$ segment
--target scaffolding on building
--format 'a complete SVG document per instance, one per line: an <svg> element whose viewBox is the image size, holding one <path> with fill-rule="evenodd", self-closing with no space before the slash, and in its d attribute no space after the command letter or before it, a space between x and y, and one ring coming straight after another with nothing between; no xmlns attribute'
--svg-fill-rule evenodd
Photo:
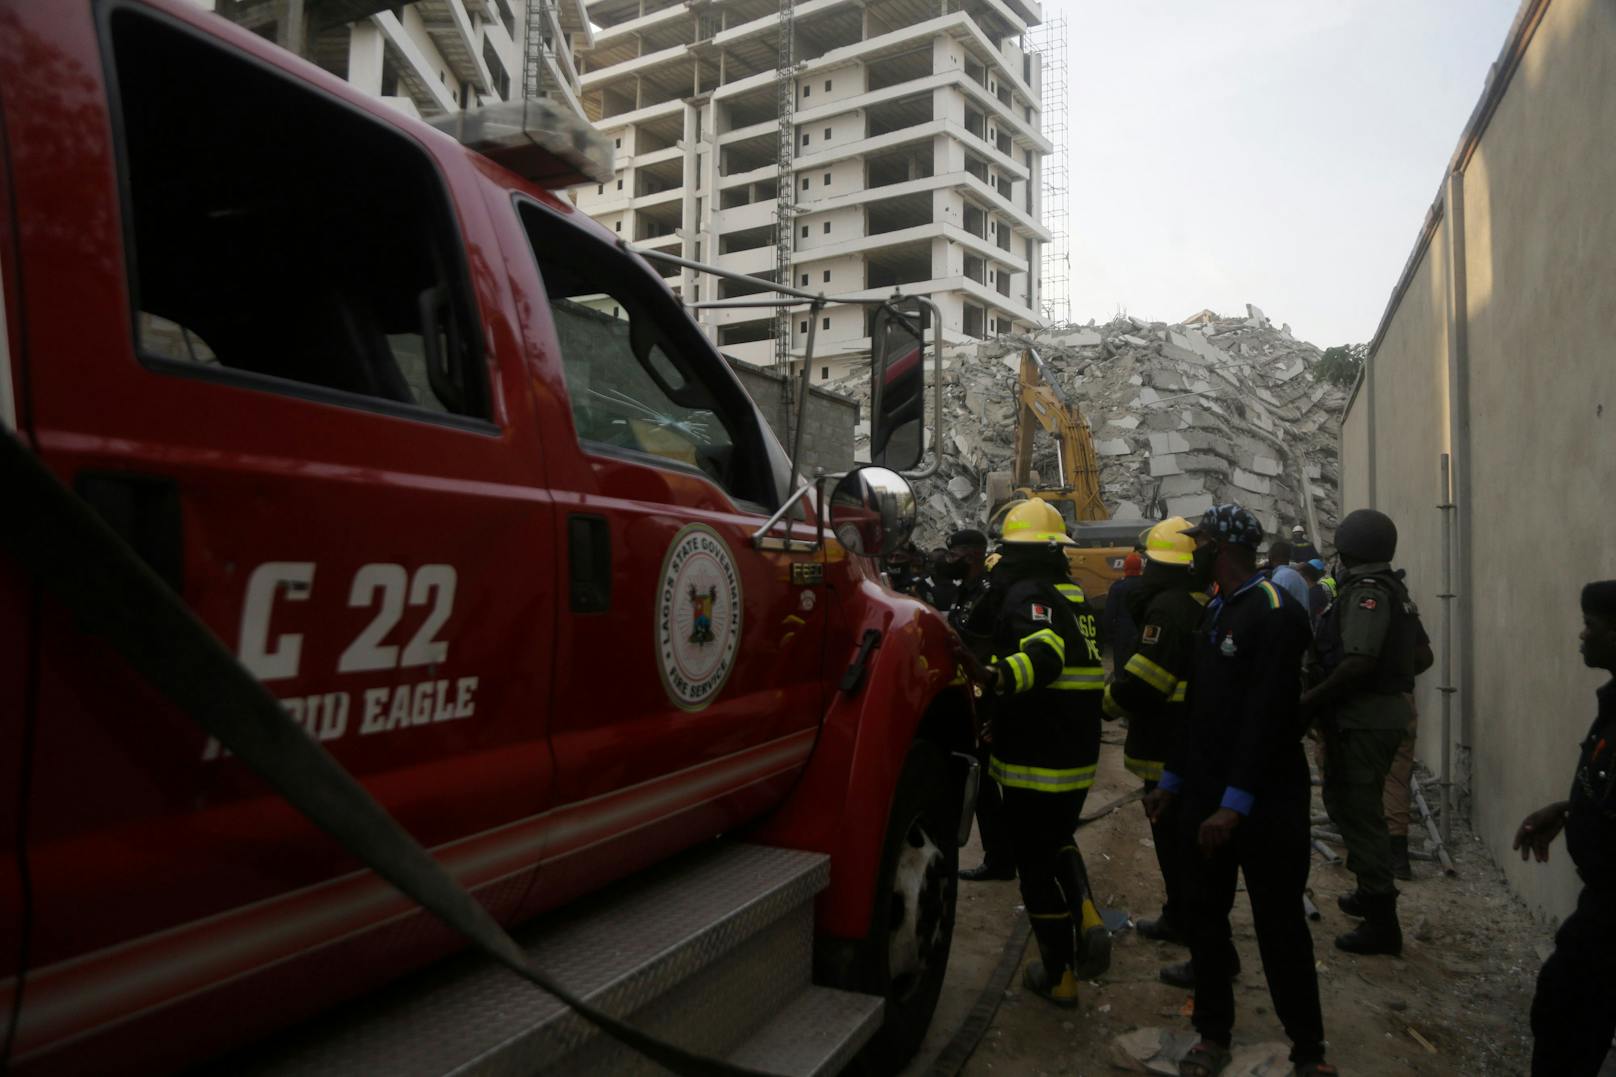
<svg viewBox="0 0 1616 1077"><path fill-rule="evenodd" d="M795 132L794 117L796 64L794 47L795 29L795 0L780 0L777 84L777 108L778 130L776 231L776 282L790 285L795 242L796 182L792 168L795 152ZM774 361L777 369L786 370L791 358L791 312L782 306L775 316Z"/></svg>
<svg viewBox="0 0 1616 1077"><path fill-rule="evenodd" d="M1043 247L1041 266L1040 310L1047 325L1066 323L1071 319L1068 202L1068 172L1069 130L1068 126L1067 27L1065 16L1051 16L1049 20L1028 29L1028 50L1039 55L1041 120L1044 134L1050 141L1053 149L1043 159L1040 189L1042 221L1052 237Z"/></svg>

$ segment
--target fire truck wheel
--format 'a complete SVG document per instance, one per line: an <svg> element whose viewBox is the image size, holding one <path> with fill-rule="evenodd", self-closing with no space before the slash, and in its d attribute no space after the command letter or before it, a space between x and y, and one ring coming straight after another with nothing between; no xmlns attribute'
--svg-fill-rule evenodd
<svg viewBox="0 0 1616 1077"><path fill-rule="evenodd" d="M859 1056L854 1072L889 1074L897 1071L919 1048L936 1006L945 974L954 929L958 854L956 837L960 808L960 790L943 750L932 742L918 741L910 748L896 791L887 830L870 932L862 947L860 983L847 985L887 997L887 1020Z"/></svg>

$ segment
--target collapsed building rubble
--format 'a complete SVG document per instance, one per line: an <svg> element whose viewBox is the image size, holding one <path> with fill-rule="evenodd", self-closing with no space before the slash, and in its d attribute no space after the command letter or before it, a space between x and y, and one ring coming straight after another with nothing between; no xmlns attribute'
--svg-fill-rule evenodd
<svg viewBox="0 0 1616 1077"><path fill-rule="evenodd" d="M1114 519L1195 516L1214 503L1238 501L1255 511L1271 535L1302 523L1316 540L1330 536L1340 511L1337 425L1348 392L1310 374L1322 353L1248 304L1246 317L1229 318L1204 311L1174 325L1121 316L1104 326L1054 327L1029 337L1007 336L944 351L944 454L938 475L916 483L921 512L915 540L925 546L939 545L954 528L984 525L989 514L987 476L1010 469L1016 418L1016 370L1022 348L1034 346L1089 425L1101 468L1102 493ZM868 459L868 371L825 386L858 398L863 409L856 433L856 459ZM1055 474L1054 443L1041 431L1036 440L1034 467L1045 478Z"/></svg>

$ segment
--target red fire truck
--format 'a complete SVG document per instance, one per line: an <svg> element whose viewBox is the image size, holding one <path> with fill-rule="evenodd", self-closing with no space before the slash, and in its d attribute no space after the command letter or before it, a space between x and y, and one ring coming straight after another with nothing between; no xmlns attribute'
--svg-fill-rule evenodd
<svg viewBox="0 0 1616 1077"><path fill-rule="evenodd" d="M331 837L353 813L310 819L330 759L502 927L653 875L670 907L692 900L665 863L719 836L828 858L828 884L813 902L815 984L879 996L867 1063L889 1069L916 1047L937 999L951 931L970 708L941 618L883 587L872 562L834 539L860 533L857 513L837 525L828 491L792 506L794 470L735 377L649 265L548 188L184 0L0 0L0 422L12 508L0 570L0 758L10 770L0 798L0 1069L68 1072L171 1069L257 1049L466 945L383 878L361 844ZM213 641L277 707L257 726L221 700L205 657ZM877 528L902 529L905 490L889 473L856 473ZM301 733L277 743L300 756L273 781L250 744L279 720ZM165 596L206 632L156 616ZM560 186L577 170L540 152Z"/></svg>

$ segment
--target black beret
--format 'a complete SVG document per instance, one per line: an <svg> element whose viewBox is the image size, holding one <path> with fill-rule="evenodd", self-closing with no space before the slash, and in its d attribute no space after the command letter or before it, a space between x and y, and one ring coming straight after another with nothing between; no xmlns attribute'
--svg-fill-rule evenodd
<svg viewBox="0 0 1616 1077"><path fill-rule="evenodd" d="M963 529L953 533L948 540L948 547L963 546L986 549L988 545L988 539L985 533L976 529Z"/></svg>
<svg viewBox="0 0 1616 1077"><path fill-rule="evenodd" d="M1581 599L1581 608L1584 613L1600 616L1616 622L1616 580L1589 582L1582 590Z"/></svg>

